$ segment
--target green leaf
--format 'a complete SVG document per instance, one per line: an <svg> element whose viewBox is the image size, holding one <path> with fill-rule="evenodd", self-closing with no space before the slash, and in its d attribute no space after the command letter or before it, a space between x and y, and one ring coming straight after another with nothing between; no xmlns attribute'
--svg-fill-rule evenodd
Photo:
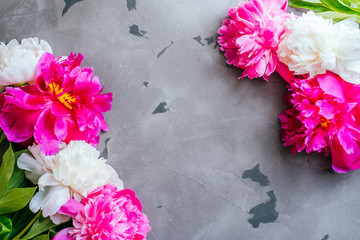
<svg viewBox="0 0 360 240"><path fill-rule="evenodd" d="M316 13L319 15L323 16L324 18L333 19L334 21L338 21L343 20L347 18L355 18L356 20L360 20L360 17L356 15L353 15L342 13L332 11L328 11L326 12Z"/></svg>
<svg viewBox="0 0 360 240"><path fill-rule="evenodd" d="M59 232L54 229L50 229L49 234L49 235L51 238L51 239Z"/></svg>
<svg viewBox="0 0 360 240"><path fill-rule="evenodd" d="M36 214L30 211L29 207L27 206L25 207L19 211L16 212L12 218L13 228L11 232L8 237L10 238L8 239L12 239L22 231L34 217Z"/></svg>
<svg viewBox="0 0 360 240"><path fill-rule="evenodd" d="M288 2L291 7L311 10L317 12L317 14L322 16L325 18L330 18L335 21L339 21L348 18L352 18L360 22L360 9L356 7L360 5L360 0L289 0Z"/></svg>
<svg viewBox="0 0 360 240"><path fill-rule="evenodd" d="M0 140L0 145L6 138L6 137L3 131L1 129Z"/></svg>
<svg viewBox="0 0 360 240"><path fill-rule="evenodd" d="M321 1L319 0L304 0L302 1L313 3L317 3L321 4Z"/></svg>
<svg viewBox="0 0 360 240"><path fill-rule="evenodd" d="M9 190L11 190L15 188L22 188L27 186L28 182L28 181L25 176L24 171L19 169L19 168L15 166L13 173L8 183L7 188Z"/></svg>
<svg viewBox="0 0 360 240"><path fill-rule="evenodd" d="M57 225L53 223L49 217L45 218L44 219L41 215L32 226L28 233L24 236L21 239L25 240L30 239L56 226Z"/></svg>
<svg viewBox="0 0 360 240"><path fill-rule="evenodd" d="M49 240L50 239L48 234L44 234L39 236L38 236L33 239L34 240Z"/></svg>
<svg viewBox="0 0 360 240"><path fill-rule="evenodd" d="M321 0L321 2L329 8L336 12L346 13L347 14L354 14L358 15L360 14L360 10L359 9L350 7L345 4L344 3L337 0Z"/></svg>
<svg viewBox="0 0 360 240"><path fill-rule="evenodd" d="M9 191L6 195L1 198L0 199L0 214L3 214L17 211L21 209L27 205L31 199L35 192L36 188L37 187L32 187L34 188L16 188Z"/></svg>
<svg viewBox="0 0 360 240"><path fill-rule="evenodd" d="M358 0L341 0L343 3L349 6L353 5L353 6L357 7L360 3L360 1Z"/></svg>
<svg viewBox="0 0 360 240"><path fill-rule="evenodd" d="M14 168L15 160L14 154L10 144L10 146L3 156L2 159L2 163L0 167L0 180L1 178L0 185L0 196L4 195L6 192L8 182L11 177Z"/></svg>
<svg viewBox="0 0 360 240"><path fill-rule="evenodd" d="M21 188L25 187L34 186L26 177L24 172L25 171L20 169L15 165L14 170L12 175L9 181L7 186L7 190L10 190L16 188ZM27 150L18 151L14 153L15 159L16 161L22 153L29 153L29 150L25 149Z"/></svg>
<svg viewBox="0 0 360 240"><path fill-rule="evenodd" d="M288 3L290 7L292 7L296 8L312 10L312 11L319 12L330 11L331 9L326 6L325 6L322 4L317 2L313 2L301 0L288 0Z"/></svg>
<svg viewBox="0 0 360 240"><path fill-rule="evenodd" d="M12 222L10 218L4 216L0 216L0 236L2 240L3 238L3 237L12 231Z"/></svg>

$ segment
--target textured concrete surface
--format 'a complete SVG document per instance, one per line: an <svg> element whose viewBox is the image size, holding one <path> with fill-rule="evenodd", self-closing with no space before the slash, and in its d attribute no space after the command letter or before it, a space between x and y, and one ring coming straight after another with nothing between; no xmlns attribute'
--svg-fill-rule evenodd
<svg viewBox="0 0 360 240"><path fill-rule="evenodd" d="M149 240L246 239L282 239L309 240L358 239L360 185L359 170L345 174L333 174L328 169L330 160L318 155L297 154L292 156L288 148L283 148L280 139L278 114L286 108L282 100L286 87L286 83L275 74L268 83L262 80L237 79L242 71L226 65L223 55L216 44L217 30L226 14L228 8L237 4L235 0L69 0L1 0L0 5L0 41L6 42L15 38L19 40L25 37L37 36L48 41L53 48L55 55L67 55L72 51L85 54L84 65L93 67L104 84L104 91L111 91L115 94L112 111L105 115L111 131L102 134L98 148L115 168L128 187L135 190L151 223L152 229L148 236Z"/></svg>

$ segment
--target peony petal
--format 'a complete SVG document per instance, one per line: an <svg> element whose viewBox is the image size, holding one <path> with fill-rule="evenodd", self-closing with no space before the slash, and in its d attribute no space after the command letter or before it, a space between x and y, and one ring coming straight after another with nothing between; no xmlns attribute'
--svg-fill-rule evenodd
<svg viewBox="0 0 360 240"><path fill-rule="evenodd" d="M84 206L82 204L75 200L71 198L70 198L67 203L62 206L58 212L59 213L65 215L67 215L73 218L75 218L75 217L81 209L83 209Z"/></svg>
<svg viewBox="0 0 360 240"><path fill-rule="evenodd" d="M26 153L22 153L24 154L21 154L17 161L17 166L21 169L27 171L25 172L27 179L29 179L32 183L37 184L39 179L42 175L46 173L46 171L42 165L35 159L33 157Z"/></svg>
<svg viewBox="0 0 360 240"><path fill-rule="evenodd" d="M55 122L54 128L54 132L56 136L59 141L64 141L64 140L67 136L68 132L67 123L67 117L56 117Z"/></svg>
<svg viewBox="0 0 360 240"><path fill-rule="evenodd" d="M64 223L70 220L70 217L68 216L57 213L51 216L50 217L50 218L54 224L58 225L62 223Z"/></svg>
<svg viewBox="0 0 360 240"><path fill-rule="evenodd" d="M318 113L327 119L333 119L335 115L336 111L336 110L335 106L331 103L320 100L315 103L315 106L319 107L319 109L320 109Z"/></svg>
<svg viewBox="0 0 360 240"><path fill-rule="evenodd" d="M52 116L53 115L57 117L67 117L71 116L71 112L63 105L59 103L54 103L54 104L51 109Z"/></svg>
<svg viewBox="0 0 360 240"><path fill-rule="evenodd" d="M360 102L360 85L349 84L349 87L345 93L346 99L349 102Z"/></svg>
<svg viewBox="0 0 360 240"><path fill-rule="evenodd" d="M59 141L56 136L54 132L55 121L55 117L51 114L51 112L49 108L41 113L35 125L34 132L35 142L39 143L41 151L46 155L52 155L56 153L59 147Z"/></svg>
<svg viewBox="0 0 360 240"><path fill-rule="evenodd" d="M113 99L113 94L111 93L105 93L107 94L102 94L94 97L94 102L95 103L91 104L91 108L99 112L106 112L111 110L111 103Z"/></svg>
<svg viewBox="0 0 360 240"><path fill-rule="evenodd" d="M44 191L44 187L53 186L59 185L59 183L53 176L53 174L49 173L45 173L45 174L41 176L38 180L38 184L39 188L40 191Z"/></svg>
<svg viewBox="0 0 360 240"><path fill-rule="evenodd" d="M33 136L34 132L34 126L37 119L41 112L37 111L27 111L13 105L10 105L0 113L0 128L3 130L9 141L16 142L23 142L27 140Z"/></svg>
<svg viewBox="0 0 360 240"><path fill-rule="evenodd" d="M351 153L346 153L345 149L343 148L342 144L339 140L339 139L335 138L331 145L331 152L333 169L338 172L340 173L344 173L352 169L356 169L360 168L359 164L360 162L360 152L358 147L354 149L355 150Z"/></svg>
<svg viewBox="0 0 360 240"><path fill-rule="evenodd" d="M286 11L287 7L287 0L262 0L263 4L268 8L270 8L271 7L275 9L279 8L285 11Z"/></svg>
<svg viewBox="0 0 360 240"><path fill-rule="evenodd" d="M56 234L52 239L53 240L75 240L75 237L71 237L69 233L70 228L67 228L63 229Z"/></svg>
<svg viewBox="0 0 360 240"><path fill-rule="evenodd" d="M49 69L51 64L54 60L55 59L53 55L50 53L44 53L40 58L36 67L36 84L40 90L43 87L40 81L40 80L44 73L48 72L48 68Z"/></svg>
<svg viewBox="0 0 360 240"><path fill-rule="evenodd" d="M326 73L328 74L324 74L316 76L321 88L322 88L324 92L335 97L345 100L344 94L342 86L342 79L338 76L330 72Z"/></svg>
<svg viewBox="0 0 360 240"><path fill-rule="evenodd" d="M41 94L35 86L31 85L27 85L21 88L17 87L7 87L4 96L7 102L10 103L27 110L38 110L42 109L45 103L41 98Z"/></svg>
<svg viewBox="0 0 360 240"><path fill-rule="evenodd" d="M124 184L122 180L118 177L118 175L114 169L112 167L111 173L112 171L111 176L109 180L109 184L110 183L114 184L117 188L119 190L125 189L124 188Z"/></svg>
<svg viewBox="0 0 360 240"><path fill-rule="evenodd" d="M86 142L90 142L89 141L90 136L89 131L81 131L79 128L78 124L74 121L71 121L67 122L68 133L67 138L63 141L68 143L72 140L85 140Z"/></svg>
<svg viewBox="0 0 360 240"><path fill-rule="evenodd" d="M256 64L254 67L249 69L249 73L248 74L249 78L254 78L263 76L265 72L266 68L266 61L264 57L262 57Z"/></svg>
<svg viewBox="0 0 360 240"><path fill-rule="evenodd" d="M96 77L92 78L92 70L91 68L91 72L82 72L76 79L73 94L78 95L89 95L94 96L92 95L97 95L101 92L102 88L101 84L98 78L99 77Z"/></svg>
<svg viewBox="0 0 360 240"><path fill-rule="evenodd" d="M36 193L30 202L29 206L30 210L34 212L38 212L41 208L42 212L42 215L45 217L53 215L57 213L61 207L62 206L70 199L70 195L69 190L68 188L64 186L59 185L57 186L46 187L45 186L44 191L40 191Z"/></svg>
<svg viewBox="0 0 360 240"><path fill-rule="evenodd" d="M291 83L294 77L294 73L291 71L289 69L285 64L279 61L277 61L276 70L280 75L286 82Z"/></svg>
<svg viewBox="0 0 360 240"><path fill-rule="evenodd" d="M106 131L110 130L109 129L108 125L107 124L104 119L103 115L102 114L98 114L97 117L101 123L101 130Z"/></svg>
<svg viewBox="0 0 360 240"><path fill-rule="evenodd" d="M8 56L5 60L5 66L1 63L2 71L0 71L0 81L1 85L10 85L29 82L35 80L35 68L38 60L32 51L27 51L23 49L23 51L19 50L23 53L14 55L16 56Z"/></svg>
<svg viewBox="0 0 360 240"><path fill-rule="evenodd" d="M43 51L47 52L52 53L52 49L50 45L49 45L47 41L43 40L40 40L40 44L39 45L42 49Z"/></svg>

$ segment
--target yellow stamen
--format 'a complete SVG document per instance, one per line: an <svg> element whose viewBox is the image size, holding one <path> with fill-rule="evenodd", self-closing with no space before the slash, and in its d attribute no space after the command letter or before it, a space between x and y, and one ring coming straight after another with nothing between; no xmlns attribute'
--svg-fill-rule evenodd
<svg viewBox="0 0 360 240"><path fill-rule="evenodd" d="M52 83L50 83L48 87L49 87L49 91L53 93L54 95L58 95L62 93L63 91L63 89L61 89L59 84L54 82Z"/></svg>
<svg viewBox="0 0 360 240"><path fill-rule="evenodd" d="M58 100L61 103L65 106L70 109L72 109L71 103L75 102L76 101L76 97L72 96L73 95L69 92L67 92L63 93L64 90L62 89L58 83L52 82L54 83L50 83L48 86L49 91L54 94L54 95Z"/></svg>
<svg viewBox="0 0 360 240"><path fill-rule="evenodd" d="M325 127L329 127L328 126L331 122L331 121L325 118L322 118L321 121L321 123L320 123L322 127L327 128Z"/></svg>
<svg viewBox="0 0 360 240"><path fill-rule="evenodd" d="M58 97L58 99L61 103L67 107L67 108L72 109L72 106L70 104L76 101L76 97L74 97L69 93L67 92L62 95Z"/></svg>

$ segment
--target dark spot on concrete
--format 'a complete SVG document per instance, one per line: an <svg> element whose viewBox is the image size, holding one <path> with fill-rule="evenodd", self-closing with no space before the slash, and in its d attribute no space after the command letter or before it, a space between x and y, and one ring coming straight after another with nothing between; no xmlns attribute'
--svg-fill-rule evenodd
<svg viewBox="0 0 360 240"><path fill-rule="evenodd" d="M244 171L242 177L243 179L247 179L248 178L255 182L257 182L261 185L260 186L266 187L264 186L269 186L269 182L270 183L267 176L260 172L260 168L259 170L260 165L258 164L253 168L249 170Z"/></svg>
<svg viewBox="0 0 360 240"><path fill-rule="evenodd" d="M145 82L142 84L146 87L148 87L149 83L150 82Z"/></svg>
<svg viewBox="0 0 360 240"><path fill-rule="evenodd" d="M200 35L193 38L193 39L199 43L203 46L205 45L205 44L201 42L201 36Z"/></svg>
<svg viewBox="0 0 360 240"><path fill-rule="evenodd" d="M276 200L277 200L273 191L272 189L271 191L267 192L267 194L270 198L270 200L264 203L255 206L251 209L249 213L253 215L252 217L248 219L248 221L253 227L254 228L258 228L261 222L262 223L264 224L267 223L275 222L277 219L279 214L278 213L275 208L276 206Z"/></svg>
<svg viewBox="0 0 360 240"><path fill-rule="evenodd" d="M149 39L145 36L146 32L147 31L141 30L140 31L139 26L134 24L135 25L130 26L130 28L129 33L130 33L136 36L143 37Z"/></svg>
<svg viewBox="0 0 360 240"><path fill-rule="evenodd" d="M62 16L64 16L64 15L69 9L71 7L76 3L81 1L83 0L64 0L65 4L65 6L62 12Z"/></svg>
<svg viewBox="0 0 360 240"><path fill-rule="evenodd" d="M327 234L320 240L328 240L329 239L329 235Z"/></svg>
<svg viewBox="0 0 360 240"><path fill-rule="evenodd" d="M100 155L100 158L108 159L108 149L107 145L109 141L111 138L107 138L106 140L105 138L105 145L104 149Z"/></svg>
<svg viewBox="0 0 360 240"><path fill-rule="evenodd" d="M169 45L163 49L157 54L157 58L158 58L165 53L166 50L171 47L174 43L175 42L171 41L170 45Z"/></svg>
<svg viewBox="0 0 360 240"><path fill-rule="evenodd" d="M334 172L333 168L329 168L325 169L325 171L331 174L335 175L335 170Z"/></svg>
<svg viewBox="0 0 360 240"><path fill-rule="evenodd" d="M157 207L158 209L163 207L161 205Z"/></svg>
<svg viewBox="0 0 360 240"><path fill-rule="evenodd" d="M164 113L170 109L166 109L165 106L168 104L165 102L161 102L153 112L152 114L163 113Z"/></svg>
<svg viewBox="0 0 360 240"><path fill-rule="evenodd" d="M214 43L214 39L212 35L211 37L205 38L205 40L209 46L210 45L213 43Z"/></svg>
<svg viewBox="0 0 360 240"><path fill-rule="evenodd" d="M127 4L128 11L135 10L136 10L136 0L126 0Z"/></svg>

